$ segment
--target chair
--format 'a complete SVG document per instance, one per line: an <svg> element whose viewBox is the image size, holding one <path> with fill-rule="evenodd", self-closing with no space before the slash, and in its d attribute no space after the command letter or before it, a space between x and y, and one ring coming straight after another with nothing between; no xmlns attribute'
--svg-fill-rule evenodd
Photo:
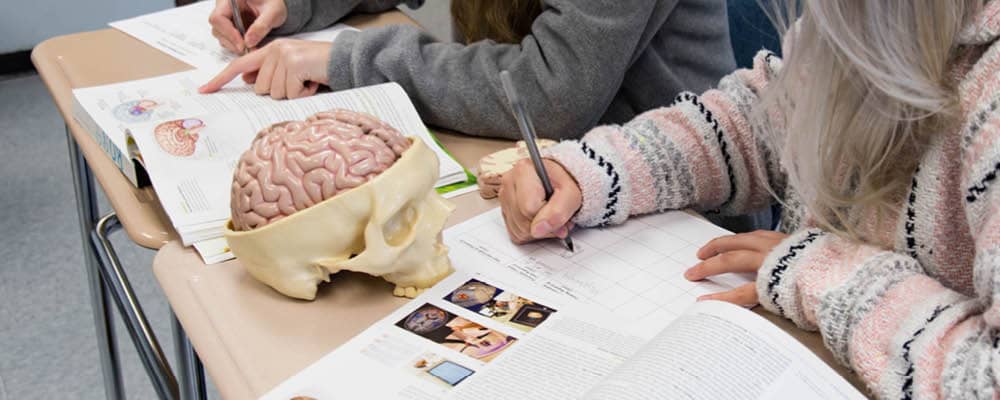
<svg viewBox="0 0 1000 400"><path fill-rule="evenodd" d="M767 6L767 0L727 0L727 6L731 43L738 68L751 68L754 56L762 49L767 49L779 55L781 54L780 39L775 27L768 17L763 7ZM770 210L763 211L752 214L755 227L776 229L781 216L781 206L776 204L772 206Z"/></svg>
<svg viewBox="0 0 1000 400"><path fill-rule="evenodd" d="M767 0L727 0L727 5L731 42L737 66L741 68L750 68L754 57L759 50L764 49L770 50L779 55L781 54L779 35L762 7L767 6Z"/></svg>

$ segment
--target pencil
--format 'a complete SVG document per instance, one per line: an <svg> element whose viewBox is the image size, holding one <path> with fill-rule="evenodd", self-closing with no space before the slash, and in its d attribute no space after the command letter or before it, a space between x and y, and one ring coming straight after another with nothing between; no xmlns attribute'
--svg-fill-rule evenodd
<svg viewBox="0 0 1000 400"><path fill-rule="evenodd" d="M249 49L246 45L245 40L245 36L246 32L238 6L237 0L230 0L230 4L232 9L233 15L233 20L234 24L238 29L242 40L244 41L243 52L244 55L249 53Z"/></svg>
<svg viewBox="0 0 1000 400"><path fill-rule="evenodd" d="M500 73L501 83L512 109L514 115L518 122L520 130L536 172L543 186L545 193L545 200L548 201L554 192L550 179L542 161L536 142L536 134L532 123L523 104L520 99L512 82L510 73L505 70ZM575 251L573 241L568 231L566 236L563 240L566 246L571 252Z"/></svg>

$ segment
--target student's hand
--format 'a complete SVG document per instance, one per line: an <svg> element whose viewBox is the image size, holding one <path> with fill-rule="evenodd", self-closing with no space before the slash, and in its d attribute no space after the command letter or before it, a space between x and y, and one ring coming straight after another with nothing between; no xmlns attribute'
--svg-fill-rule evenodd
<svg viewBox="0 0 1000 400"><path fill-rule="evenodd" d="M253 48L259 44L271 30L280 26L287 20L287 10L284 0L237 0L246 29L246 37L241 37L238 29L233 22L233 11L229 0L216 0L216 5L209 17L209 22L212 27L212 33L224 48L237 53L242 53L245 48Z"/></svg>
<svg viewBox="0 0 1000 400"><path fill-rule="evenodd" d="M316 93L320 84L328 84L327 69L332 43L289 39L278 39L233 61L214 78L199 88L199 93L213 93L241 74L246 82L254 84L255 92L261 95L269 94L275 99L308 97Z"/></svg>
<svg viewBox="0 0 1000 400"><path fill-rule="evenodd" d="M556 237L563 238L567 236L572 225L571 219L582 205L582 193L576 181L559 163L548 159L543 160L553 187L554 192L550 200L546 203L544 189L530 160L524 159L516 163L513 169L503 174L499 195L501 206L507 229L512 241L519 244L538 239Z"/></svg>
<svg viewBox="0 0 1000 400"><path fill-rule="evenodd" d="M754 232L725 236L714 239L698 250L697 257L703 261L685 272L685 278L692 281L701 280L711 276L732 272L742 273L747 272L756 272L761 266L764 260L774 247L788 236L780 232L759 230ZM700 296L698 300L721 300L744 306L754 305L758 303L758 298L755 283L748 283L732 290Z"/></svg>

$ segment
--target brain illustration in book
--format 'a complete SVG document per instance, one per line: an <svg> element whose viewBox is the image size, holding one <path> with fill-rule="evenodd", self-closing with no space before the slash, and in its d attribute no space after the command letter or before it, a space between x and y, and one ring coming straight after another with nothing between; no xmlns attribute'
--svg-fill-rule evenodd
<svg viewBox="0 0 1000 400"><path fill-rule="evenodd" d="M155 140L163 151L171 155L178 157L187 157L192 156L195 152L200 133L205 125L200 119L183 119L164 122L156 126L154 130Z"/></svg>
<svg viewBox="0 0 1000 400"><path fill-rule="evenodd" d="M287 296L314 300L320 281L329 281L330 275L343 270L355 271L382 277L395 285L394 295L413 297L442 279L452 271L440 234L446 219L454 207L437 193L434 187L439 175L439 159L421 139L410 138L374 116L347 110L336 109L315 114L302 121L289 121L273 125L260 131L236 166L231 188L231 217L225 232L230 249L252 276Z"/></svg>
<svg viewBox="0 0 1000 400"><path fill-rule="evenodd" d="M155 100L141 99L124 102L114 107L113 114L119 121L127 123L135 123L147 121L150 119L154 109L158 104Z"/></svg>

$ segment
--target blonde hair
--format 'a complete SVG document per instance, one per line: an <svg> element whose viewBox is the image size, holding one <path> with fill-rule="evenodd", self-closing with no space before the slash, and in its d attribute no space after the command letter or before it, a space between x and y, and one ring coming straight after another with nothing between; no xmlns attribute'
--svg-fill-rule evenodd
<svg viewBox="0 0 1000 400"><path fill-rule="evenodd" d="M473 43L481 40L488 39L501 43L518 43L531 32L531 26L536 17L542 13L542 0L453 0L451 6L451 12L456 28L466 43Z"/></svg>
<svg viewBox="0 0 1000 400"><path fill-rule="evenodd" d="M762 127L778 127L785 133L781 139L784 166L813 218L823 228L854 240L872 241L860 227L874 216L877 223L896 209L911 184L919 159L931 136L957 121L958 107L957 93L949 68L957 49L956 38L962 28L982 6L983 0L786 0L773 2L771 17L781 31L785 45L783 68L764 94L757 118L771 117Z"/></svg>

